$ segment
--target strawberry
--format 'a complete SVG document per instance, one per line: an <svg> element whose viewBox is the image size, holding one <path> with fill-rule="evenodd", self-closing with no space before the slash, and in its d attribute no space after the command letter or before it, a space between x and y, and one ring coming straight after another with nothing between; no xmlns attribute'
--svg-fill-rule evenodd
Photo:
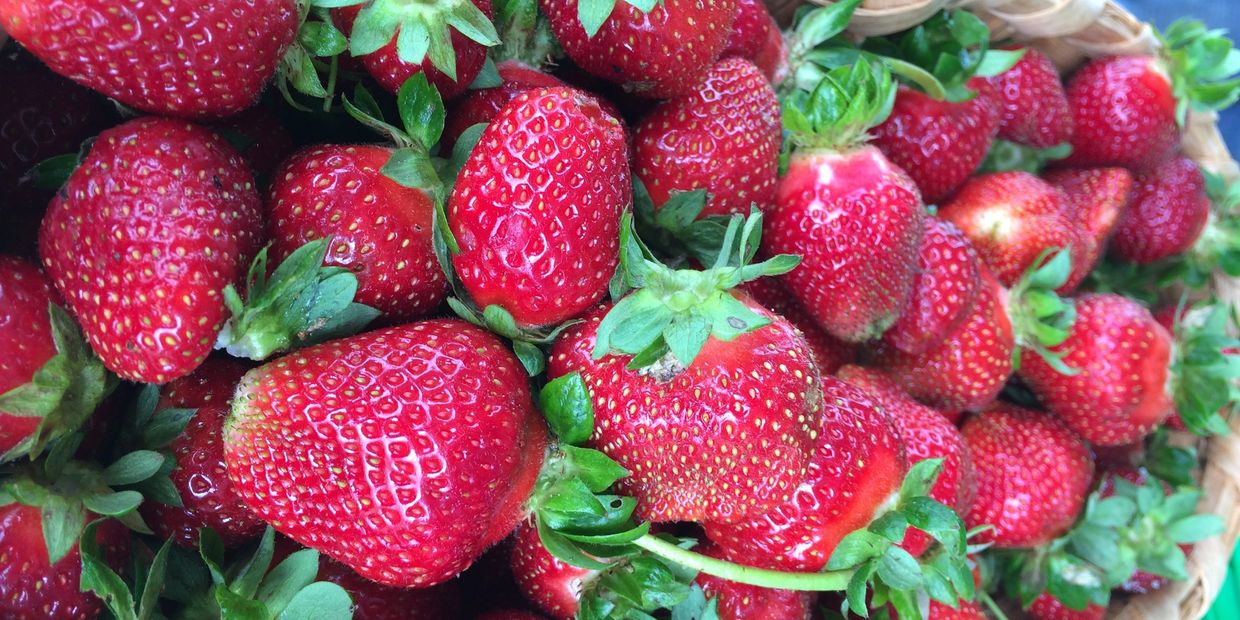
<svg viewBox="0 0 1240 620"><path fill-rule="evenodd" d="M1036 48L1020 48L1013 46L1004 49L1025 51L1023 57L1009 70L991 78L985 78L993 88L993 95L1001 110L998 137L1007 140L1038 149L1047 149L1071 140L1073 132L1073 118L1058 71L1049 58Z"/></svg>
<svg viewBox="0 0 1240 620"><path fill-rule="evenodd" d="M966 601L960 601L957 607L953 608L937 601L931 601L927 620L987 620L987 616L977 603Z"/></svg>
<svg viewBox="0 0 1240 620"><path fill-rule="evenodd" d="M694 582L701 587L707 598L715 600L718 620L763 620L767 619L790 620L809 620L817 593L765 588L730 581L699 572ZM708 541L695 547L694 551L713 558L724 559L723 550Z"/></svg>
<svg viewBox="0 0 1240 620"><path fill-rule="evenodd" d="M631 202L624 131L618 120L604 112L591 96L567 87L527 90L508 103L484 132L458 176L447 209L447 223L457 245L451 260L461 285L481 310L493 304L510 313L518 327L553 326L577 315L599 302L616 268L620 214Z"/></svg>
<svg viewBox="0 0 1240 620"><path fill-rule="evenodd" d="M534 483L546 444L546 433L525 388L526 378L517 359L487 332L457 320L433 320L380 330L296 351L248 373L240 384L224 431L225 457L233 487L255 513L294 540L328 554L366 578L386 585L426 587L447 581L510 532L523 515L522 507ZM439 482L427 487L422 476L433 474ZM405 527L409 518L417 520L418 528Z"/></svg>
<svg viewBox="0 0 1240 620"><path fill-rule="evenodd" d="M823 569L839 542L852 531L867 525L898 490L905 471L904 451L889 418L863 390L833 378L823 377L822 414L817 431L817 444L805 476L788 499L765 512L734 523L708 522L704 524L707 536L722 548L726 556L752 565L783 570L816 571Z"/></svg>
<svg viewBox="0 0 1240 620"><path fill-rule="evenodd" d="M800 308L792 294L776 278L764 278L742 284L739 288L768 310L782 317L800 331L810 349L811 354L821 374L830 375L856 359L858 354L857 345L840 341L824 331L804 310Z"/></svg>
<svg viewBox="0 0 1240 620"><path fill-rule="evenodd" d="M567 620L576 617L583 592L599 574L597 570L573 566L554 556L543 545L536 529L531 523L524 523L518 526L513 538L511 557L512 573L526 598L552 617Z"/></svg>
<svg viewBox="0 0 1240 620"><path fill-rule="evenodd" d="M729 58L715 64L698 90L691 94L667 100L656 107L637 125L633 156L633 172L645 185L657 209L664 204L672 193L702 188L708 191L707 203L700 216L743 214L753 207L768 212L774 201L782 130L779 103L772 88L753 64L741 58Z"/></svg>
<svg viewBox="0 0 1240 620"><path fill-rule="evenodd" d="M1047 592L1038 596L1027 610L1028 616L1033 620L1102 620L1106 612L1106 607L1095 604L1090 604L1084 609L1079 610L1070 608Z"/></svg>
<svg viewBox="0 0 1240 620"><path fill-rule="evenodd" d="M936 217L928 217L925 222L925 230L918 255L918 270L913 279L912 292L900 316L888 331L883 334L884 341L894 347L911 354L924 353L941 342L967 319L976 299L981 283L979 258L977 252L966 236L955 226Z"/></svg>
<svg viewBox="0 0 1240 620"><path fill-rule="evenodd" d="M1053 350L1064 353L1063 362L1078 371L1070 375L1063 375L1040 357L1026 353L1022 355L1020 375L1046 407L1087 440L1099 445L1115 445L1131 443L1149 434L1167 418L1174 405L1168 389L1173 348L1171 335L1153 319L1148 310L1131 300L1113 294L1090 294L1079 297L1076 302L1077 319L1065 341Z"/></svg>
<svg viewBox="0 0 1240 620"><path fill-rule="evenodd" d="M172 539L183 546L194 548L198 545L199 529L211 527L226 546L235 546L261 535L265 524L241 501L227 475L222 434L234 389L250 365L225 357L211 357L193 373L165 385L158 409L183 408L196 409L184 430L169 446L176 464L169 476L182 504L176 506L150 501L141 505L141 512L158 536ZM159 411L154 417L172 415L167 411Z"/></svg>
<svg viewBox="0 0 1240 620"><path fill-rule="evenodd" d="M874 147L861 144L866 130L881 114L892 84L886 70L861 63L832 71L832 79L825 79L810 93L796 92L783 109L794 146L786 175L779 180L775 209L771 212L764 251L771 254L784 253L802 255L802 264L783 279L803 307L828 333L845 341L858 342L877 337L896 320L911 291L925 212L913 181ZM846 112L839 103L851 96L859 99Z"/></svg>
<svg viewBox="0 0 1240 620"><path fill-rule="evenodd" d="M1132 174L1123 168L1096 168L1092 169L1062 169L1049 171L1043 175L1043 179L1061 191L1064 199L1064 211L1069 221L1083 233L1079 237L1085 249L1073 263L1073 275L1069 277L1070 282L1080 282L1096 265L1104 252L1114 230L1129 205L1134 183Z"/></svg>
<svg viewBox="0 0 1240 620"><path fill-rule="evenodd" d="M325 264L347 269L357 276L358 288L354 300L377 308L391 321L405 321L431 313L443 302L448 285L432 248L433 197L424 190L401 185L381 172L393 155L394 149L376 146L342 146L322 145L301 151L284 163L275 175L271 193L268 221L272 256L282 261L310 240L330 238Z"/></svg>
<svg viewBox="0 0 1240 620"><path fill-rule="evenodd" d="M522 92L536 88L544 88L565 86L564 82L557 78L516 60L508 60L495 65L502 82L498 87L471 90L455 101L448 112L441 143L445 148L451 148L466 129L478 123L489 123L496 117L506 104ZM605 103L600 101L600 107Z"/></svg>
<svg viewBox="0 0 1240 620"><path fill-rule="evenodd" d="M1074 264L1079 261L1086 249L1081 233L1064 211L1064 195L1053 186L1026 172L1012 171L980 175L967 182L950 202L941 209L940 216L959 227L973 244L984 263L1004 286L1013 286L1047 249L1071 249ZM1067 281L1060 291L1074 288L1079 282Z"/></svg>
<svg viewBox="0 0 1240 620"><path fill-rule="evenodd" d="M379 584L362 577L344 565L328 558L320 558L317 580L333 583L343 588L352 600L352 620L440 620L448 618L461 617L461 593L456 582L452 581L427 588L396 588Z"/></svg>
<svg viewBox="0 0 1240 620"><path fill-rule="evenodd" d="M486 61L487 47L499 44L499 39L491 20L494 15L491 0L472 0L443 6L433 5L413 10L402 0L349 0L332 13L336 25L349 37L351 54L361 59L370 75L388 91L396 94L407 79L421 73L447 100L464 93L481 71ZM406 32L418 32L423 35L419 46L417 35L407 36Z"/></svg>
<svg viewBox="0 0 1240 620"><path fill-rule="evenodd" d="M854 366L846 366L837 375L840 379L864 390L870 397L889 417L904 447L909 465L931 458L944 458L942 469L929 493L930 497L960 513L966 512L971 505L976 489L975 473L967 448L959 431L942 413L916 402L893 381L878 371ZM929 547L931 540L924 532L910 531L906 535L902 546L911 553L918 556Z"/></svg>
<svg viewBox="0 0 1240 620"><path fill-rule="evenodd" d="M617 2L612 9L597 0L540 0L540 6L564 51L574 63L591 74L622 85L627 90L646 97L663 98L690 95L699 88L713 64L725 48L736 12L734 0L668 0L656 4L647 12L628 2Z"/></svg>
<svg viewBox="0 0 1240 620"><path fill-rule="evenodd" d="M965 519L969 527L991 525L995 528L981 536L999 548L1035 547L1047 543L1070 528L1083 508L1091 485L1094 467L1092 456L1085 442L1054 416L1006 404L997 404L993 408L970 418L961 431L973 460L977 476L977 495Z"/></svg>
<svg viewBox="0 0 1240 620"><path fill-rule="evenodd" d="M211 125L212 129L232 142L254 171L256 176L264 180L269 179L279 165L296 150L292 136L283 125L271 106L260 104Z"/></svg>
<svg viewBox="0 0 1240 620"><path fill-rule="evenodd" d="M109 4L93 0L72 0L59 4L33 3L22 0L1 0L0 5L0 26L53 70L136 109L159 115L186 117L224 117L253 106L265 84L273 77L287 48L292 44L301 21L295 0L223 0L207 3L183 0L137 5L121 12Z"/></svg>
<svg viewBox="0 0 1240 620"><path fill-rule="evenodd" d="M782 33L763 2L756 0L736 0L736 12L731 31L721 56L724 58L737 57L748 59L755 64L772 84L780 84L788 73L788 54Z"/></svg>
<svg viewBox="0 0 1240 620"><path fill-rule="evenodd" d="M0 395L32 381L37 371L56 354L47 307L59 301L54 289L37 267L17 258L0 255L0 324L0 349L11 353L0 362ZM0 450L7 458L19 444L32 438L41 423L40 417L26 416L0 408Z"/></svg>
<svg viewBox="0 0 1240 620"><path fill-rule="evenodd" d="M78 542L73 539L50 558L40 508L13 502L10 497L8 505L0 506L0 556L4 561L4 571L0 573L0 615L12 620L66 620L98 617L104 608L103 602L92 593L83 591L78 586L83 565ZM117 570L129 561L129 538L125 527L115 520L104 520L95 531L96 541L108 563ZM97 518L87 513L84 518L90 520Z"/></svg>
<svg viewBox="0 0 1240 620"><path fill-rule="evenodd" d="M260 245L261 213L252 177L239 156L222 139L204 129L180 121L139 118L102 133L88 155L51 204L40 231L40 251L45 268L74 315L81 319L88 341L107 367L126 379L159 384L188 374L206 358L227 315L222 289L241 278L248 260Z"/></svg>
<svg viewBox="0 0 1240 620"><path fill-rule="evenodd" d="M1120 216L1111 245L1111 251L1116 257L1128 262L1146 264L1187 252L1202 235L1210 215L1210 199L1206 191L1204 176L1196 163L1185 156L1175 156L1155 165L1136 176L1132 197L1128 208Z"/></svg>
<svg viewBox="0 0 1240 620"><path fill-rule="evenodd" d="M916 184L927 203L937 203L947 198L973 174L984 159L999 128L999 115L997 107L988 95L983 94L963 102L952 102L937 99L903 85L898 91L893 109L887 120L873 129L873 143L894 163L906 171Z"/></svg>

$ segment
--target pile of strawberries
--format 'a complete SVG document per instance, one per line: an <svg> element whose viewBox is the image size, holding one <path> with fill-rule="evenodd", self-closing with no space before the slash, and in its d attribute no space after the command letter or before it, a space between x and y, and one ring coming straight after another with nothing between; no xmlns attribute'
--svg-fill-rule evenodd
<svg viewBox="0 0 1240 620"><path fill-rule="evenodd" d="M1240 187L1201 169L1180 150L1187 116L1224 108L1240 98L1240 55L1222 33L1185 19L1163 32L1158 56L1098 58L1065 76L1037 49L991 44L988 27L970 12L946 11L906 32L861 40L845 31L860 0L802 9L785 33L757 0L238 0L141 2L0 0L0 25L12 38L0 62L0 616L14 618L682 619L769 620L839 617L1100 619L1110 601L1186 579L1186 552L1223 528L1219 517L1198 514L1197 457L1188 438L1224 433L1239 400L1240 357L1232 308L1210 297L1211 274L1240 275Z"/></svg>

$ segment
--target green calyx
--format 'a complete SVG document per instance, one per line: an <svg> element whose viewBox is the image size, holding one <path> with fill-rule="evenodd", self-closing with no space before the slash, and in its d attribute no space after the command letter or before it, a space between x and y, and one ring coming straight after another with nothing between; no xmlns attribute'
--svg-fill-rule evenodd
<svg viewBox="0 0 1240 620"><path fill-rule="evenodd" d="M896 89L889 69L885 63L871 61L863 57L852 64L838 67L826 72L810 92L798 90L786 95L782 103L784 125L794 146L801 148L843 150L866 142L866 131L887 119L894 104Z"/></svg>
<svg viewBox="0 0 1240 620"><path fill-rule="evenodd" d="M634 233L631 213L626 213L621 225L621 266L612 284L612 297L619 300L599 324L593 354L596 360L610 354L631 355L630 368L639 369L658 364L673 374L679 369L688 368L710 337L726 341L769 324L769 320L748 307L729 291L738 285L764 276L782 275L799 264L799 256L781 255L760 263L751 264L760 242L762 216L756 209L747 217L733 216L726 230L715 262L706 270L672 269L659 261Z"/></svg>
<svg viewBox="0 0 1240 620"><path fill-rule="evenodd" d="M388 123L377 100L360 84L355 88L353 100L343 96L342 103L347 113L360 123L391 141L396 148L380 172L401 186L423 190L435 200L441 202L447 199L447 184L443 179L450 178L450 162L431 156L443 132L446 113L442 97L436 88L430 85L424 73L418 73L407 79L398 92L396 100L401 127Z"/></svg>
<svg viewBox="0 0 1240 620"><path fill-rule="evenodd" d="M1171 370L1170 390L1180 417L1189 430L1200 435L1228 434L1228 422L1240 403L1240 388L1236 385L1240 377L1240 341L1228 334L1237 322L1231 310L1220 304L1202 304L1188 313L1175 329L1176 345Z"/></svg>
<svg viewBox="0 0 1240 620"><path fill-rule="evenodd" d="M148 476L143 469L141 478L129 483L132 489L141 493L146 500L177 507L182 506L182 498L169 477L177 465L169 446L183 431L196 413L197 409L179 408L158 409L159 386L143 385L137 392L124 413L113 453L120 455L116 462L132 461L138 453L143 455L145 467L152 469ZM156 454L164 458L157 468L149 454Z"/></svg>
<svg viewBox="0 0 1240 620"><path fill-rule="evenodd" d="M1052 162L1066 158L1072 153L1071 143L1065 143L1046 149L1037 149L1001 139L995 139L977 174L1011 171L1022 171L1038 175Z"/></svg>
<svg viewBox="0 0 1240 620"><path fill-rule="evenodd" d="M38 457L49 443L78 429L117 385L117 380L103 365L86 343L77 325L65 310L54 304L49 304L48 310L53 342L57 352L35 372L30 382L16 387L0 395L0 411L9 416L40 419L38 426L32 434L0 456L0 462L10 461L24 456Z"/></svg>
<svg viewBox="0 0 1240 620"><path fill-rule="evenodd" d="M1066 249L1049 248L1040 255L1016 284L1009 290L1007 311L1012 325L1017 347L1013 354L1014 367L1019 368L1020 350L1027 349L1034 351L1061 374L1070 375L1080 372L1068 366L1062 361L1067 351L1051 351L1067 340L1076 317L1073 300L1061 298L1055 291L1066 283L1072 271L1070 251Z"/></svg>
<svg viewBox="0 0 1240 620"><path fill-rule="evenodd" d="M578 19L589 38L593 38L613 12L618 0L578 0L577 5ZM622 0L626 4L643 13L649 13L655 6L657 0Z"/></svg>
<svg viewBox="0 0 1240 620"><path fill-rule="evenodd" d="M1235 49L1225 30L1210 30L1199 20L1184 18L1173 23L1160 37L1163 44L1162 59L1168 72L1177 101L1177 120L1184 126L1189 111L1217 111L1232 106L1240 97L1240 79L1236 78L1240 71L1240 50Z"/></svg>
<svg viewBox="0 0 1240 620"><path fill-rule="evenodd" d="M496 16L495 22L500 33L501 44L492 50L492 56L498 61L515 60L535 68L543 67L561 54L558 44L551 30L549 22L539 9L537 0L495 0L494 5Z"/></svg>
<svg viewBox="0 0 1240 620"><path fill-rule="evenodd" d="M348 39L334 24L327 9L322 7L313 7L305 0L299 0L298 5L301 18L297 37L281 59L280 66L276 74L276 86L290 106L302 111L310 111L310 108L299 103L293 95L291 89L315 99L322 100L324 111L329 111L334 92L338 68L337 57L348 49ZM328 73L328 82L325 87L320 75L325 68ZM322 59L327 59L326 66Z"/></svg>
<svg viewBox="0 0 1240 620"><path fill-rule="evenodd" d="M667 201L656 210L648 191L640 179L634 176L632 180L634 208L634 223L639 236L667 265L681 266L691 259L703 265L713 265L717 260L732 217L719 215L700 217L708 197L706 190L700 189L684 192L672 192Z"/></svg>
<svg viewBox="0 0 1240 620"><path fill-rule="evenodd" d="M330 246L330 238L310 241L291 254L268 277L267 248L262 249L252 263L246 279L246 300L242 299L237 290L230 285L224 291L225 302L232 314L219 335L215 346L236 357L263 360L278 352L356 333L380 315L372 307L352 302L358 286L356 275L343 268L323 266L323 261Z"/></svg>

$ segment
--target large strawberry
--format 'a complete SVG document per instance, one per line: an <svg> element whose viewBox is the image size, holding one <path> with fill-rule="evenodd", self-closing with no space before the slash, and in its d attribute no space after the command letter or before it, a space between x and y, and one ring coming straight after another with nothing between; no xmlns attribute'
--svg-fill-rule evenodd
<svg viewBox="0 0 1240 620"><path fill-rule="evenodd" d="M1044 53L1034 48L1008 47L1009 51L1020 49L1025 54L1011 69L987 80L993 88L992 93L1001 110L998 137L1038 149L1047 149L1070 141L1073 134L1073 119L1060 76L1054 64Z"/></svg>
<svg viewBox="0 0 1240 620"><path fill-rule="evenodd" d="M809 347L815 362L821 374L832 375L842 367L855 361L858 355L858 345L841 341L827 333L801 308L793 295L775 278L763 278L742 284L739 288L768 310L784 318L800 331Z"/></svg>
<svg viewBox="0 0 1240 620"><path fill-rule="evenodd" d="M1206 191L1205 179L1198 165L1192 160L1183 156L1176 156L1154 165L1136 176L1133 193L1128 207L1120 216L1110 247L1114 256L1128 262L1142 264L1149 263L1187 252L1201 236L1206 227L1211 211L1210 199Z"/></svg>
<svg viewBox="0 0 1240 620"><path fill-rule="evenodd" d="M912 291L906 304L898 319L883 336L885 342L903 351L914 354L922 353L937 345L955 331L969 316L981 287L980 264L977 252L966 236L955 226L936 217L928 217L918 257L918 271L914 277Z"/></svg>
<svg viewBox="0 0 1240 620"><path fill-rule="evenodd" d="M567 620L576 616L584 590L599 576L599 570L574 566L552 555L542 543L535 526L529 522L519 525L512 539L511 563L512 573L525 596L539 608L554 618Z"/></svg>
<svg viewBox="0 0 1240 620"><path fill-rule="evenodd" d="M977 473L977 494L966 517L968 526L992 525L994 529L982 536L999 548L1032 547L1047 543L1069 529L1084 506L1092 481L1094 464L1087 444L1053 415L1000 403L992 409L974 416L961 429Z"/></svg>
<svg viewBox="0 0 1240 620"><path fill-rule="evenodd" d="M134 108L155 114L186 117L224 117L255 104L264 85L274 76L286 49L293 43L301 18L295 0L223 0L205 3L188 0L132 5L123 11L103 0L70 0L59 3L34 3L21 0L4 0L0 2L0 26L55 71Z"/></svg>
<svg viewBox="0 0 1240 620"><path fill-rule="evenodd" d="M1062 169L1049 171L1042 177L1063 193L1064 209L1069 221L1082 232L1079 238L1085 249L1073 262L1073 275L1068 280L1079 282L1092 271L1105 251L1113 232L1129 205L1134 183L1133 175L1124 168L1095 168L1091 169Z"/></svg>
<svg viewBox="0 0 1240 620"><path fill-rule="evenodd" d="M457 178L447 209L447 224L456 245L451 260L461 284L480 310L494 305L508 312L520 327L553 326L581 313L600 300L616 268L620 216L631 200L624 132L620 122L602 110L594 98L578 90L563 87L528 90L509 102L482 135Z"/></svg>
<svg viewBox="0 0 1240 620"><path fill-rule="evenodd" d="M88 155L53 201L40 231L40 253L48 273L104 364L125 379L161 384L189 373L205 359L227 317L223 289L241 278L250 258L261 243L261 212L253 180L241 157L214 133L184 122L141 117L101 134Z"/></svg>
<svg viewBox="0 0 1240 620"><path fill-rule="evenodd" d="M644 11L628 1L609 3L596 0L540 0L540 5L565 53L581 68L597 76L623 85L626 90L648 97L663 98L693 94L701 84L727 43L735 13L735 0L666 0Z"/></svg>
<svg viewBox="0 0 1240 620"><path fill-rule="evenodd" d="M335 21L349 37L351 55L361 58L368 71L384 88L395 94L412 75L423 73L447 100L464 92L481 72L486 60L487 47L499 44L499 39L491 20L493 13L491 0L477 0L413 7L401 0L348 0L333 3Z"/></svg>
<svg viewBox="0 0 1240 620"><path fill-rule="evenodd" d="M226 546L234 546L256 537L263 532L264 525L235 492L226 470L222 434L231 399L238 382L251 366L226 357L211 357L194 372L165 386L158 407L162 410L179 408L195 410L181 434L168 445L176 464L169 477L180 499L180 506L150 500L141 507L142 514L158 536L173 539L179 544L192 548L197 546L200 528L211 527ZM153 419L177 415L177 411L156 411Z"/></svg>
<svg viewBox="0 0 1240 620"><path fill-rule="evenodd" d="M547 436L526 388L526 377L515 357L493 335L458 320L434 320L371 332L297 351L250 372L242 381L223 435L229 475L238 494L259 516L295 540L332 556L367 578L388 585L423 587L443 582L461 572L489 546L506 536L520 519L543 458Z"/></svg>
<svg viewBox="0 0 1240 620"><path fill-rule="evenodd" d="M788 54L782 32L769 12L765 3L759 0L736 0L736 13L726 45L722 53L722 58L735 57L746 58L754 63L772 84L778 84L785 78L788 71Z"/></svg>
<svg viewBox="0 0 1240 620"><path fill-rule="evenodd" d="M383 585L362 577L346 566L328 558L320 558L317 578L321 581L333 583L344 589L352 601L352 620L438 620L461 617L461 593L457 582L453 581L427 588L399 588Z"/></svg>
<svg viewBox="0 0 1240 620"><path fill-rule="evenodd" d="M657 209L665 203L673 192L706 189L709 195L701 216L747 213L753 207L768 212L774 201L782 130L779 103L772 88L753 64L741 58L729 58L714 64L701 87L692 93L663 102L641 121L636 130L633 158L634 175L643 182Z"/></svg>
<svg viewBox="0 0 1240 620"><path fill-rule="evenodd" d="M444 146L451 147L468 128L479 123L489 123L497 116L504 106L519 94L530 89L555 87L566 85L560 79L529 66L517 60L508 60L495 65L501 81L500 86L472 90L454 102L447 114L442 140Z"/></svg>
<svg viewBox="0 0 1240 620"><path fill-rule="evenodd" d="M1074 609L1067 606L1049 593L1043 593L1036 598L1026 612L1032 620L1102 620L1106 613L1106 607L1095 604L1090 604L1084 609Z"/></svg>
<svg viewBox="0 0 1240 620"><path fill-rule="evenodd" d="M832 78L822 80L812 93L797 92L785 105L784 113L794 147L785 176L780 179L775 207L769 218L765 247L766 252L802 255L802 264L783 278L787 286L825 330L844 341L860 342L878 336L895 321L910 294L925 214L918 191L910 178L874 147L864 145L865 131L880 118L893 86L887 70L862 63L834 70ZM851 97L856 99L848 107L841 104Z"/></svg>

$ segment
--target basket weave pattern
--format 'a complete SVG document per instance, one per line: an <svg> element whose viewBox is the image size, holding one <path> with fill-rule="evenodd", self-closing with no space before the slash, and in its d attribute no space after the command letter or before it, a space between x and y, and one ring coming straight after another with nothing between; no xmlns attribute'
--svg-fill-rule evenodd
<svg viewBox="0 0 1240 620"><path fill-rule="evenodd" d="M990 25L994 38L1019 42L1042 50L1065 72L1094 57L1155 52L1159 44L1152 27L1139 20L1114 0L866 0L855 14L850 30L861 36L877 36L909 29L945 8L966 8L980 15ZM1158 592L1114 601L1107 617L1128 620L1196 620L1204 616L1223 585L1231 552L1240 534L1240 418L1232 422L1233 434L1202 442L1203 467L1201 477L1204 496L1199 511L1220 515L1225 521L1224 534L1198 543L1187 559L1188 581L1172 583ZM1240 168L1230 155L1218 129L1216 113L1191 114L1183 138L1183 151L1204 167L1232 181L1240 176ZM769 8L780 24L788 24L802 0L766 0ZM1221 300L1240 305L1240 281L1216 276L1215 289ZM818 4L831 4L830 0L810 0Z"/></svg>

